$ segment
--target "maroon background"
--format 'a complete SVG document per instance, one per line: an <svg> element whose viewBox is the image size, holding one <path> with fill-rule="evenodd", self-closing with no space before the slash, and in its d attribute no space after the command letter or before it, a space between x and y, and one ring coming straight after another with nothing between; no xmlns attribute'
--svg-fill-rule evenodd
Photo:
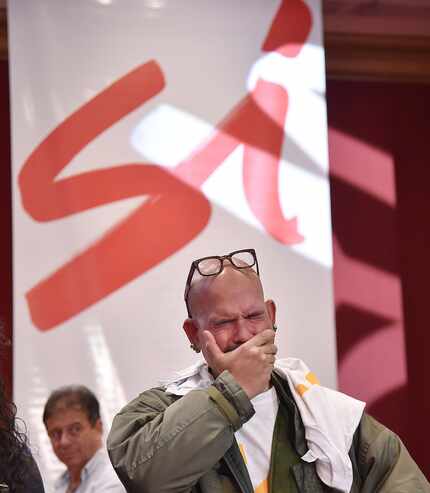
<svg viewBox="0 0 430 493"><path fill-rule="evenodd" d="M430 177L428 150L430 122L430 87L418 85L328 81L327 94L328 108L333 230L337 245L341 245L343 258L338 247L334 248L334 281L336 305L338 356L339 361L357 344L388 322L384 318L357 308L351 300L348 304L342 303L344 279L350 279L353 262L357 260L388 273L397 275L401 278L408 381L406 385L381 396L370 405L369 412L400 434L426 475L430 478L430 462L426 456L428 433L426 425L430 410L430 397L427 390L428 371L425 363L430 342L430 330L427 323L428 288L430 269L430 230L428 215L430 211L427 187ZM343 170L351 164L336 152L339 145L338 135L334 128L384 150L392 156L395 170L397 202L395 207L390 207L364 191L341 178ZM1 293L0 300L0 317L9 336L12 325L12 272L9 103L7 61L0 61L0 97L2 102L0 114L0 228L2 232L0 246ZM365 382L356 375L339 374L340 387L348 376L348 392L359 395L363 385L373 385L371 380ZM1 354L0 371L10 389L12 370L10 350ZM357 286L357 290L375 288L371 285ZM379 166L377 160L372 165Z"/></svg>
<svg viewBox="0 0 430 493"><path fill-rule="evenodd" d="M430 196L427 190L430 179L429 145L430 137L430 89L427 85L333 81L328 81L327 94L328 111L333 233L337 245L334 249L334 279L338 352L338 362L353 347L389 324L391 320L356 308L353 303L340 303L345 287L344 278L352 279L353 263L359 261L370 267L400 278L403 307L403 330L406 343L407 384L382 395L367 408L369 412L399 434L426 475L430 479L430 464L427 441L430 436L426 425L430 414L430 395L427 390L429 373L426 362L430 344L428 287L430 280ZM338 176L351 164L337 153L339 138L336 129L378 148L392 157L394 165L396 204L392 207L358 187L354 187ZM363 385L371 386L373 381L364 381L353 374L357 394ZM364 289L379 297L373 285L354 285L357 292ZM383 367L385 354L382 347L379 356ZM377 176L378 158L370 164L375 167ZM347 392L355 393L350 384ZM340 382L346 376L339 373ZM361 361L364 367L368 361Z"/></svg>

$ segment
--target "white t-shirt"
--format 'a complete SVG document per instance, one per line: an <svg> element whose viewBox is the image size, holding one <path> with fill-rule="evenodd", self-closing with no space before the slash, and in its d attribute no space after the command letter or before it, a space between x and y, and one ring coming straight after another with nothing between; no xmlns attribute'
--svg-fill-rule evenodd
<svg viewBox="0 0 430 493"><path fill-rule="evenodd" d="M271 451L274 427L279 405L278 399L275 388L271 388L255 397L251 401L255 411L254 416L239 429L235 434L236 439L245 462L250 476L255 493L268 493L268 478L270 469Z"/></svg>

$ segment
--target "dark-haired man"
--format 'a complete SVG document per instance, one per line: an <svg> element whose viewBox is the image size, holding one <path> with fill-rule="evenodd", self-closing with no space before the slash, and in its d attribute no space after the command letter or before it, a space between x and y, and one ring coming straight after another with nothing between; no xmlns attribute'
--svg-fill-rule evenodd
<svg viewBox="0 0 430 493"><path fill-rule="evenodd" d="M80 385L69 385L53 391L46 402L43 415L43 420L55 454L60 461L64 463L67 469L57 480L55 486L55 493L105 493L124 493L124 489L113 470L106 453L102 446L102 437L103 429L100 417L99 403L96 397L87 387Z"/></svg>
<svg viewBox="0 0 430 493"><path fill-rule="evenodd" d="M220 256L204 257L193 262L186 284L185 297L188 314L184 328L193 348L202 352L205 360L176 375L162 386L142 393L115 417L108 440L108 450L114 467L129 492L186 493L278 493L289 492L318 493L331 492L430 493L430 486L397 436L362 412L365 404L346 395L321 386L303 362L294 358L276 359L275 331L276 306L272 300L265 300L255 250L247 249Z"/></svg>

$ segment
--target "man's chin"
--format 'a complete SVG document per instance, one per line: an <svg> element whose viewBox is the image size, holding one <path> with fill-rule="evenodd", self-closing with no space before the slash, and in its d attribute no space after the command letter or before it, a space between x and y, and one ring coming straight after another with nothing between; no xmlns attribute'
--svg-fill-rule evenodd
<svg viewBox="0 0 430 493"><path fill-rule="evenodd" d="M71 455L65 455L61 457L59 457L60 461L64 463L64 464L67 468L74 467L80 465L81 459L80 457L73 455L69 454Z"/></svg>

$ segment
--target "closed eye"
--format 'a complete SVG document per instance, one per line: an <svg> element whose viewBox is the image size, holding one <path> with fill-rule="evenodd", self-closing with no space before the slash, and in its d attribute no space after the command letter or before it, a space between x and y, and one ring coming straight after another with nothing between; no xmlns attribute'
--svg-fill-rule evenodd
<svg viewBox="0 0 430 493"><path fill-rule="evenodd" d="M264 313L262 312L253 312L249 314L248 314L246 318L251 319L258 319L263 317L264 315Z"/></svg>
<svg viewBox="0 0 430 493"><path fill-rule="evenodd" d="M226 325L232 322L234 322L234 319L222 319L214 322L213 325L216 327L220 327L224 325Z"/></svg>

